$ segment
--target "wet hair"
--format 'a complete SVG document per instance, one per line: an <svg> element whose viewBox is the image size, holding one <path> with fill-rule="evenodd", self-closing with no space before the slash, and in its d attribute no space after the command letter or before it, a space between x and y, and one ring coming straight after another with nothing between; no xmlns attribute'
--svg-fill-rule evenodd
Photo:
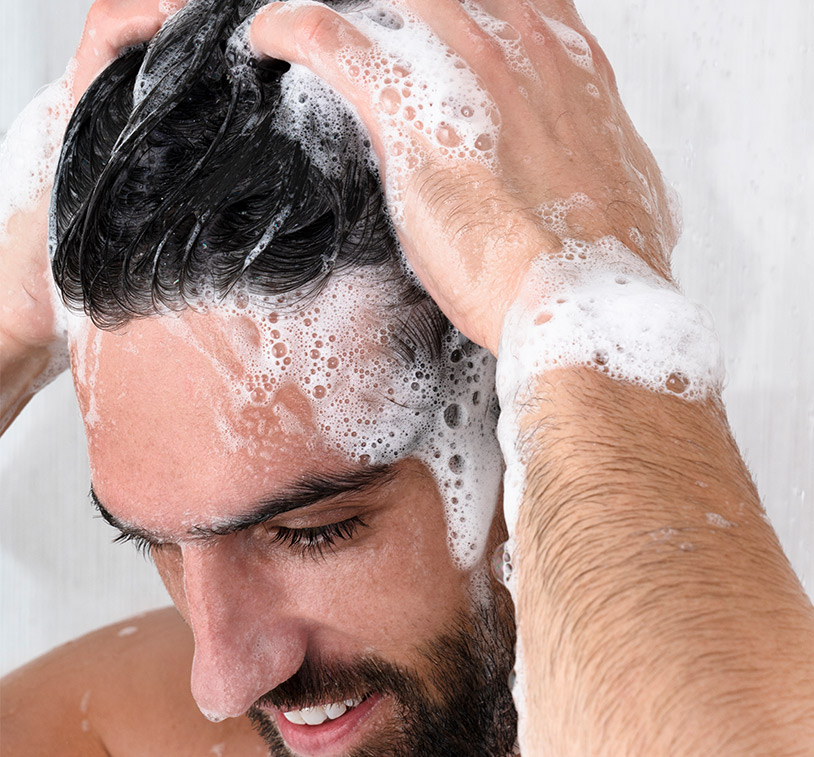
<svg viewBox="0 0 814 757"><path fill-rule="evenodd" d="M401 330L395 350L410 361L419 347L438 354L451 326L425 292L404 273L378 177L357 147L359 129L350 113L329 134L319 122L306 127L323 132L321 148L332 160L332 170L321 170L299 143L274 126L281 103L281 77L290 66L282 61L255 59L233 33L264 2L256 0L191 0L148 44L125 52L98 76L79 103L68 128L54 186L51 222L52 269L67 306L86 313L99 328L116 329L131 319L191 306L207 295L221 298L237 286L264 295L296 293L304 299L317 294L330 275L355 267L376 267L375 275L390 277L389 285L399 287Z"/></svg>

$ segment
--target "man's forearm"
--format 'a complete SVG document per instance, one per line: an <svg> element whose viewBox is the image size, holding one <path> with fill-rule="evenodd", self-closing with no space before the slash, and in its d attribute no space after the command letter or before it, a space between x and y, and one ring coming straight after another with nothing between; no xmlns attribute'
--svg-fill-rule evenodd
<svg viewBox="0 0 814 757"><path fill-rule="evenodd" d="M589 368L552 371L537 381L536 400L520 417L521 447L526 464L526 487L518 525L518 619L528 685L524 755L598 755L802 754L805 745L814 749L814 612L761 509L758 496L730 434L723 409L718 401L689 402L608 379Z"/></svg>
<svg viewBox="0 0 814 757"><path fill-rule="evenodd" d="M0 434L2 434L41 386L47 382L44 377L48 374L53 357L53 351L46 347L34 349L27 348L0 331Z"/></svg>

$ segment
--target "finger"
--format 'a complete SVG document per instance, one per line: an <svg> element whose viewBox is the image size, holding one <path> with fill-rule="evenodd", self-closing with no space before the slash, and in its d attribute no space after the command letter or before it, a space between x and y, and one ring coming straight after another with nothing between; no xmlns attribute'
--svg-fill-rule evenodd
<svg viewBox="0 0 814 757"><path fill-rule="evenodd" d="M77 63L73 85L74 101L78 100L96 76L119 55L124 48L148 41L156 34L168 17L185 5L187 0L176 0L172 3L162 3L157 0L141 0L122 4L111 0L97 0L91 8L87 17L81 41L74 57Z"/></svg>
<svg viewBox="0 0 814 757"><path fill-rule="evenodd" d="M411 10L451 49L474 69L487 74L496 68L501 69L505 63L503 48L499 43L494 30L488 23L483 22L491 17L496 21L499 17L488 13L479 13L482 7L474 2L460 2L460 0L405 0L405 6Z"/></svg>
<svg viewBox="0 0 814 757"><path fill-rule="evenodd" d="M389 92L378 91L373 81L385 66L381 50L376 51L373 43L349 21L329 8L319 5L291 7L284 3L272 3L258 13L251 25L250 40L255 52L263 56L284 60L307 67L347 100L356 111L370 135L374 149L383 158L384 150L377 115L387 113L386 99Z"/></svg>
<svg viewBox="0 0 814 757"><path fill-rule="evenodd" d="M351 85L350 78L357 71L347 66L347 61L366 61L372 47L371 41L347 20L328 7L317 5L291 7L285 3L272 3L261 10L251 24L250 39L255 52L263 56L280 59L306 66L354 103L360 98L358 88Z"/></svg>
<svg viewBox="0 0 814 757"><path fill-rule="evenodd" d="M533 4L544 14L567 23L580 20L579 14L575 5L574 0L532 0Z"/></svg>
<svg viewBox="0 0 814 757"><path fill-rule="evenodd" d="M571 62L593 74L598 74L609 87L612 93L616 91L616 83L615 74L607 57L596 39L587 28L572 3L555 3L550 15L540 7L546 4L536 0L529 0L525 5L534 10L535 14L548 28L550 37L559 44L559 48L567 55ZM564 6L570 6L570 11Z"/></svg>

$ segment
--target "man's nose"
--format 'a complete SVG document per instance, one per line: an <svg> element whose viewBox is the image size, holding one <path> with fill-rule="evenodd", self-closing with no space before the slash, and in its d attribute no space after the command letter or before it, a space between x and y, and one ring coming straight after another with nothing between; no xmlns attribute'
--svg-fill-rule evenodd
<svg viewBox="0 0 814 757"><path fill-rule="evenodd" d="M235 551L222 545L191 545L183 546L184 581L188 620L194 634L195 648L191 680L192 693L202 713L212 720L240 716L261 696L293 675L299 668L304 658L307 642L306 628L282 609L269 575L250 577L246 564Z"/></svg>

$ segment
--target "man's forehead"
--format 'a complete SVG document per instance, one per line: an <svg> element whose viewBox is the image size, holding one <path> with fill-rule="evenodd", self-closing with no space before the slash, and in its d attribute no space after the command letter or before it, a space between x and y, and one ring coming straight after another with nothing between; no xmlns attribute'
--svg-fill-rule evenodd
<svg viewBox="0 0 814 757"><path fill-rule="evenodd" d="M327 290L307 305L294 310L278 298L265 298L259 303L237 297L219 307L135 320L115 332L101 331L86 321L73 330L72 361L76 387L87 430L92 470L97 490L120 501L146 502L152 509L170 501L175 509L206 491L222 493L221 501L249 501L312 465L347 464L349 459L360 459L337 441L361 439L368 430L381 439L385 431L375 429L390 386L402 368L381 349L387 330L371 313L383 303L358 295L351 280Z"/></svg>
<svg viewBox="0 0 814 757"><path fill-rule="evenodd" d="M219 501L250 502L261 492L273 490L274 482L296 477L301 470L330 454L321 442L321 434L314 422L312 404L294 381L283 382L260 403L249 400L247 385L250 379L238 347L258 337L250 318L232 318L226 321L214 315L191 312L136 321L114 334L90 327L72 343L72 359L77 393L85 421L94 483L100 493L119 502L140 502L149 507L206 506L207 492L219 493Z"/></svg>

